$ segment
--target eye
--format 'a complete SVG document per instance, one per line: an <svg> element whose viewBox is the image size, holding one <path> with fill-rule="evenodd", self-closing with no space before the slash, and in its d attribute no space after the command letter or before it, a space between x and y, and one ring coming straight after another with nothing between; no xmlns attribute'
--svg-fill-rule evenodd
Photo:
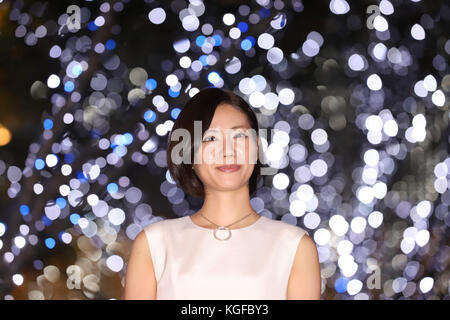
<svg viewBox="0 0 450 320"><path fill-rule="evenodd" d="M204 142L208 142L213 140L210 138L216 138L213 136L208 136L210 137L206 137L203 141Z"/></svg>
<svg viewBox="0 0 450 320"><path fill-rule="evenodd" d="M248 135L244 133L238 133L238 134L234 136L236 137L248 137Z"/></svg>

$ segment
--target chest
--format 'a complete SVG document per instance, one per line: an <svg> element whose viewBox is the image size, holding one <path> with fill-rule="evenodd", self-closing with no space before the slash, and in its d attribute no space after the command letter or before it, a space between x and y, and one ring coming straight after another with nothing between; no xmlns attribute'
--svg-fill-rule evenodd
<svg viewBox="0 0 450 320"><path fill-rule="evenodd" d="M190 299L253 299L284 299L287 288L287 284L292 257L289 248L285 248L275 239L255 237L239 234L226 241L218 241L208 234L207 236L195 237L175 237L167 242L166 253L166 259L163 271L157 287L159 297L174 297ZM196 239L196 241L191 241L187 239Z"/></svg>

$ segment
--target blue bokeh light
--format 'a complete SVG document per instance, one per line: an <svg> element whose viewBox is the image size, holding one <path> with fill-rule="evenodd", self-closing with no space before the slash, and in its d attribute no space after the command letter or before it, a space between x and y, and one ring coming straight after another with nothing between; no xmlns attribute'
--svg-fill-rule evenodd
<svg viewBox="0 0 450 320"><path fill-rule="evenodd" d="M66 208L67 202L64 198L60 197L59 196L56 200L56 203L62 210L65 206Z"/></svg>
<svg viewBox="0 0 450 320"><path fill-rule="evenodd" d="M43 123L43 125L44 129L49 130L53 128L53 121L50 119L45 119Z"/></svg>
<svg viewBox="0 0 450 320"><path fill-rule="evenodd" d="M169 96L173 98L175 98L179 96L180 92L181 91L175 91L170 88L169 87L168 92Z"/></svg>
<svg viewBox="0 0 450 320"><path fill-rule="evenodd" d="M196 42L197 46L201 47L205 42L206 41L206 37L203 35L201 35L196 38Z"/></svg>
<svg viewBox="0 0 450 320"><path fill-rule="evenodd" d="M77 170L76 176L79 181L80 179L80 182L84 182L89 180L88 179L86 175L85 175L83 171L79 170L78 172Z"/></svg>
<svg viewBox="0 0 450 320"><path fill-rule="evenodd" d="M94 21L90 21L88 25L88 29L91 31L95 31L99 28L98 27L95 23Z"/></svg>
<svg viewBox="0 0 450 320"><path fill-rule="evenodd" d="M124 140L124 145L128 145L132 143L134 139L133 135L131 133L127 132L128 133L123 134Z"/></svg>
<svg viewBox="0 0 450 320"><path fill-rule="evenodd" d="M113 152L119 156L120 157L121 157L125 156L127 152L127 148L123 145L117 145L113 150Z"/></svg>
<svg viewBox="0 0 450 320"><path fill-rule="evenodd" d="M20 208L20 212L23 216L28 215L30 210L28 206L26 205L21 205Z"/></svg>
<svg viewBox="0 0 450 320"><path fill-rule="evenodd" d="M73 162L75 159L75 157L73 153L68 153L64 155L64 161L69 164Z"/></svg>
<svg viewBox="0 0 450 320"><path fill-rule="evenodd" d="M248 51L249 50L252 48L252 42L247 38L241 41L241 47L244 51Z"/></svg>
<svg viewBox="0 0 450 320"><path fill-rule="evenodd" d="M144 120L150 123L153 123L156 119L156 113L154 111L150 110L149 110L144 113Z"/></svg>
<svg viewBox="0 0 450 320"><path fill-rule="evenodd" d="M72 74L77 77L83 72L82 66L79 64L75 64L72 69Z"/></svg>
<svg viewBox="0 0 450 320"><path fill-rule="evenodd" d="M105 43L105 46L107 50L111 50L115 49L116 45L116 42L114 40L110 39Z"/></svg>
<svg viewBox="0 0 450 320"><path fill-rule="evenodd" d="M72 213L69 218L72 224L76 225L77 224L79 219L80 219L80 215L76 213Z"/></svg>
<svg viewBox="0 0 450 320"><path fill-rule="evenodd" d="M181 111L181 109L179 108L173 108L171 111L171 116L173 119L177 119Z"/></svg>
<svg viewBox="0 0 450 320"><path fill-rule="evenodd" d="M259 14L261 17L262 18L268 18L270 15L270 9L266 8L261 8L259 12Z"/></svg>
<svg viewBox="0 0 450 320"><path fill-rule="evenodd" d="M54 239L50 237L49 237L45 239L45 244L49 249L53 249L54 248L56 243Z"/></svg>
<svg viewBox="0 0 450 320"><path fill-rule="evenodd" d="M50 226L52 224L52 220L50 220L45 214L42 218L42 220L45 226Z"/></svg>
<svg viewBox="0 0 450 320"><path fill-rule="evenodd" d="M220 75L216 72L210 72L208 75L208 81L212 84L216 84L221 79Z"/></svg>
<svg viewBox="0 0 450 320"><path fill-rule="evenodd" d="M214 37L212 38L216 41L215 42L214 46L220 46L222 43L222 37L220 35L216 34L212 36Z"/></svg>
<svg viewBox="0 0 450 320"><path fill-rule="evenodd" d="M73 82L71 81L66 81L64 85L64 90L67 92L72 92L74 90L75 86Z"/></svg>
<svg viewBox="0 0 450 320"><path fill-rule="evenodd" d="M240 30L243 33L247 31L248 29L248 24L244 22L239 22L237 26Z"/></svg>
<svg viewBox="0 0 450 320"><path fill-rule="evenodd" d="M207 66L208 64L207 59L207 55L201 55L198 59L202 64L203 66Z"/></svg>
<svg viewBox="0 0 450 320"><path fill-rule="evenodd" d="M118 185L115 183L110 183L107 185L107 189L109 193L116 193L118 190Z"/></svg>
<svg viewBox="0 0 450 320"><path fill-rule="evenodd" d="M155 79L151 78L150 77L147 81L146 79L145 85L148 90L154 90L157 86L157 81Z"/></svg>
<svg viewBox="0 0 450 320"><path fill-rule="evenodd" d="M341 277L335 281L335 288L338 293L342 293L346 291L347 289L347 285L349 281L347 278Z"/></svg>
<svg viewBox="0 0 450 320"><path fill-rule="evenodd" d="M38 171L39 170L43 169L45 165L45 161L43 159L39 158L38 157L35 161L35 167Z"/></svg>

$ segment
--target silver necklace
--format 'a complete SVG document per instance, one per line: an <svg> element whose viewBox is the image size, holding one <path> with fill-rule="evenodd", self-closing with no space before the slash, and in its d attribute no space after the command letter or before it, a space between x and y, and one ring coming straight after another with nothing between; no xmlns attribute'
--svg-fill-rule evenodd
<svg viewBox="0 0 450 320"><path fill-rule="evenodd" d="M235 224L244 219L252 214L253 213L250 213L237 221L233 223L226 226L220 226L211 221L200 213L201 216L208 221L217 227L214 231L213 233L214 237L218 240L228 240L231 236L231 231L228 227ZM217 236L217 231L219 231L220 230L224 230L228 231L228 236L224 238L221 238Z"/></svg>

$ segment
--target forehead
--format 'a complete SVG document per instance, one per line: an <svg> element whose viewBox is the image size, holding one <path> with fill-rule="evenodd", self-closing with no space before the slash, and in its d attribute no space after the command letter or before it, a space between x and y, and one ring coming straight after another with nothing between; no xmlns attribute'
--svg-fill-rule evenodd
<svg viewBox="0 0 450 320"><path fill-rule="evenodd" d="M208 129L218 128L225 129L234 129L242 127L243 128L251 128L246 114L238 108L228 104L220 104L216 109L212 120L210 125Z"/></svg>

